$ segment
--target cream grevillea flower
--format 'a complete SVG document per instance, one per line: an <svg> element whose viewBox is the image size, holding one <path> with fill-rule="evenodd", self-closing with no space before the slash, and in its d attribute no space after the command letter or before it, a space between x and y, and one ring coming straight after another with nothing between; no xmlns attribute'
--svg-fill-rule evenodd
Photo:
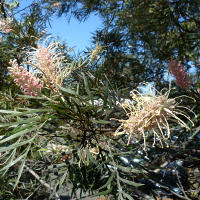
<svg viewBox="0 0 200 200"><path fill-rule="evenodd" d="M24 94L32 96L38 96L41 91L42 86L43 88L43 82L42 84L41 80L37 79L33 73L29 72L22 66L18 66L17 61L15 60L11 60L10 63L12 66L13 67L8 67L9 73L10 71L10 75L14 77L14 81L21 89Z"/></svg>
<svg viewBox="0 0 200 200"><path fill-rule="evenodd" d="M56 2L55 4L54 2L52 6L55 7L60 8L61 6L61 2Z"/></svg>
<svg viewBox="0 0 200 200"><path fill-rule="evenodd" d="M177 102L177 98L168 98L169 91L165 94L158 93L158 95L150 94L152 95L145 95L136 91L131 92L132 99L134 103L125 102L121 105L126 112L128 119L126 120L119 120L121 123L120 127L116 130L115 135L125 134L129 135L129 143L131 138L135 135L136 136L142 136L144 140L144 150L146 147L146 140L147 136L152 134L154 137L154 141L153 145L155 145L156 141L159 140L162 147L163 145L162 141L169 139L170 135L170 126L169 121L171 120L179 124L187 129L189 129L188 125L181 119L177 116L181 116L189 120L193 124L188 115L183 110L190 110L185 107L179 106L179 103Z"/></svg>

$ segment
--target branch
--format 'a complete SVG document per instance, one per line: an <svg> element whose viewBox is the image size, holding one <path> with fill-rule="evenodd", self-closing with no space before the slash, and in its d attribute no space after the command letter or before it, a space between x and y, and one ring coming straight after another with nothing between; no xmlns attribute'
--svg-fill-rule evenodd
<svg viewBox="0 0 200 200"><path fill-rule="evenodd" d="M26 165L23 166L28 170L28 172L34 176L41 184L51 191L53 191L53 188L47 183L40 178L38 174L37 174L30 168ZM58 194L56 192L55 195L57 199L58 200L60 200L60 198Z"/></svg>

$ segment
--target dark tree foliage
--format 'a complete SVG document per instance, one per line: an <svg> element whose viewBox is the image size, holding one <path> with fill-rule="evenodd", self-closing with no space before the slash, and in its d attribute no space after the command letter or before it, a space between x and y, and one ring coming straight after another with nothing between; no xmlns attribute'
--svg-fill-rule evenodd
<svg viewBox="0 0 200 200"><path fill-rule="evenodd" d="M63 14L70 16L74 16L81 21L86 20L90 13L95 13L99 15L103 21L104 26L94 34L93 41L105 47L103 58L104 62L101 68L118 87L121 86L134 87L134 84L142 81L155 81L156 87L160 88L164 83L164 74L166 73L168 60L176 58L181 61L186 65L188 70L191 66L191 63L195 65L199 74L199 44L200 16L199 12L200 4L199 0L146 0L142 1L138 0L102 0L98 1L78 0L60 0L61 5L57 15L61 16ZM45 0L42 2L50 2Z"/></svg>

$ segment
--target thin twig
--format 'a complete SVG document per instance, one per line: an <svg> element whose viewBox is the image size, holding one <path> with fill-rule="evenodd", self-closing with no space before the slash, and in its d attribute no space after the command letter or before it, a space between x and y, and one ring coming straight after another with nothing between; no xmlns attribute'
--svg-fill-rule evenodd
<svg viewBox="0 0 200 200"><path fill-rule="evenodd" d="M40 178L39 175L26 165L23 166L28 170L28 172L34 176L41 184L51 191L53 191L53 188L47 183ZM55 195L57 199L58 200L60 200L60 198L58 194L56 192Z"/></svg>
<svg viewBox="0 0 200 200"><path fill-rule="evenodd" d="M28 200L41 186L42 185L39 185L27 198L24 200Z"/></svg>
<svg viewBox="0 0 200 200"><path fill-rule="evenodd" d="M178 181L179 185L178 183L180 189L183 193L186 199L191 200L186 194L182 184L178 175L178 174L176 170L176 174Z"/></svg>
<svg viewBox="0 0 200 200"><path fill-rule="evenodd" d="M170 191L171 193L180 198L186 200L191 200L191 199L178 194L175 192L171 190Z"/></svg>

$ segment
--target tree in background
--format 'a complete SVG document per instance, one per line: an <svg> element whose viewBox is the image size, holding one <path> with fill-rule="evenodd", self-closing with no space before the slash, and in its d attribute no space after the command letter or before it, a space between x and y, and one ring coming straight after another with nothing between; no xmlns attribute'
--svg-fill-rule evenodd
<svg viewBox="0 0 200 200"><path fill-rule="evenodd" d="M198 34L199 21L198 14L199 4L195 1L168 1L44 1L31 4L30 11L24 18L15 20L14 15L7 17L9 12L16 10L17 3L2 3L2 19L1 24L4 31L2 40L6 48L3 52L3 57L6 61L5 66L9 72L5 75L15 83L16 90L5 87L5 91L0 93L0 175L5 178L0 185L1 189L0 198L5 199L37 199L54 198L59 199L63 190L69 190L70 195L80 199L84 198L103 196L110 199L145 199L156 198L198 199L199 193L199 101L199 95L198 91L189 78L183 65L189 65L192 61L196 66L197 70L192 80L198 80ZM92 12L97 12L103 18L105 27L95 33L94 40L95 48L91 48L89 53L79 58L69 58L67 49L61 43L50 38L42 37L47 20L56 12L60 15L75 16L80 20L85 19ZM168 68L174 77L178 87L166 89L163 87L168 84L168 79L163 77L167 74ZM147 84L150 93L144 93L144 87L137 89L138 84L151 81L156 87ZM10 192L14 187L14 192Z"/></svg>
<svg viewBox="0 0 200 200"><path fill-rule="evenodd" d="M84 21L92 13L98 14L103 21L104 26L94 34L94 43L103 46L106 50L103 54L104 63L101 69L109 74L109 78L114 80L118 87L126 85L127 86L131 83L140 82L144 80L155 82L155 87L161 87L161 83L165 85L164 77L167 70L167 64L169 60L176 59L181 60L188 70L193 64L198 72L196 74L199 78L199 30L200 26L199 9L199 1L163 0L156 1L150 0L143 1L137 0L128 0L121 1L117 0L87 1L68 1L62 0L57 2L59 5L57 13L60 17L63 14L75 17L81 21ZM51 5L54 4L44 0L43 2ZM117 78L121 81L116 82Z"/></svg>

